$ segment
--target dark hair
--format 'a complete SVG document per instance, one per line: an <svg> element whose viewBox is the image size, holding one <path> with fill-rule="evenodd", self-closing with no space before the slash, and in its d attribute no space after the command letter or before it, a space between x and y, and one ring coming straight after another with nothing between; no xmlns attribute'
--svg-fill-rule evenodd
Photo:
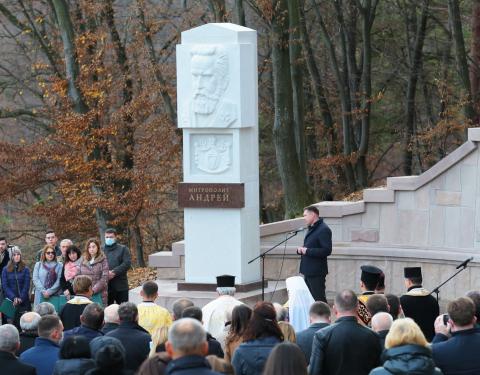
<svg viewBox="0 0 480 375"><path fill-rule="evenodd" d="M142 286L142 290L145 296L147 297L151 297L155 295L158 291L158 285L153 281L146 281Z"/></svg>
<svg viewBox="0 0 480 375"><path fill-rule="evenodd" d="M118 314L120 322L132 322L136 321L138 315L138 311L137 307L134 303L130 302L125 302L121 304L120 305L118 309Z"/></svg>
<svg viewBox="0 0 480 375"><path fill-rule="evenodd" d="M413 285L421 285L423 281L422 277L421 276L417 277L412 277L406 278L411 281Z"/></svg>
<svg viewBox="0 0 480 375"><path fill-rule="evenodd" d="M450 302L447 306L447 311L451 319L456 325L461 326L465 326L471 324L475 315L475 305L473 301L468 297L461 297Z"/></svg>
<svg viewBox="0 0 480 375"><path fill-rule="evenodd" d="M379 276L378 283L376 289L382 290L385 289L385 273L383 272L381 272Z"/></svg>
<svg viewBox="0 0 480 375"><path fill-rule="evenodd" d="M191 306L194 306L194 303L190 300L186 298L182 298L175 301L172 308L174 320L177 320L181 318L184 309Z"/></svg>
<svg viewBox="0 0 480 375"><path fill-rule="evenodd" d="M56 315L50 314L52 315L46 315L42 316L39 322L38 327L38 333L39 337L48 338L49 338L53 331L59 328L61 322L60 321L59 317Z"/></svg>
<svg viewBox="0 0 480 375"><path fill-rule="evenodd" d="M366 289L370 291L374 291L377 287L378 286L378 282L377 281L367 280L362 280L363 284L365 285Z"/></svg>
<svg viewBox="0 0 480 375"><path fill-rule="evenodd" d="M117 346L112 344L109 344L102 347L96 352L95 356L95 360L96 368L102 372L100 373L110 374L114 374L124 369L126 360L124 352Z"/></svg>
<svg viewBox="0 0 480 375"><path fill-rule="evenodd" d="M86 243L84 252L83 257L85 261L90 261L92 258L88 250L90 244L93 243L96 245L97 249L97 253L96 257L100 256L103 253L101 248L100 243L97 238L89 238Z"/></svg>
<svg viewBox="0 0 480 375"><path fill-rule="evenodd" d="M257 302L253 310L252 316L243 335L244 341L252 340L265 337L273 336L277 338L281 341L283 341L283 334L278 325L276 318L276 313L273 305L269 302Z"/></svg>
<svg viewBox="0 0 480 375"><path fill-rule="evenodd" d="M384 312L389 313L388 301L386 297L382 294L374 294L369 297L366 303L366 306L371 315L372 316L373 316L379 312Z"/></svg>
<svg viewBox="0 0 480 375"><path fill-rule="evenodd" d="M232 316L230 330L229 334L238 336L242 336L245 330L252 315L252 309L246 305L238 305L233 308L232 312Z"/></svg>
<svg viewBox="0 0 480 375"><path fill-rule="evenodd" d="M319 215L319 211L317 207L312 205L310 206L308 206L304 208L304 211L309 211L315 213L318 217Z"/></svg>
<svg viewBox="0 0 480 375"><path fill-rule="evenodd" d="M55 231L52 229L47 229L45 233L45 236L51 233L55 234Z"/></svg>
<svg viewBox="0 0 480 375"><path fill-rule="evenodd" d="M398 296L391 294L386 294L385 296L388 302L389 308L390 306L390 310L389 312L392 316L394 320L397 319L400 312L400 300Z"/></svg>
<svg viewBox="0 0 480 375"><path fill-rule="evenodd" d="M343 312L352 311L356 309L358 305L358 299L355 293L351 290L343 290L335 296L334 304L339 312Z"/></svg>
<svg viewBox="0 0 480 375"><path fill-rule="evenodd" d="M186 308L185 308L182 313L182 318L192 318L200 322L202 322L203 314L201 308L200 308L196 306L191 306Z"/></svg>
<svg viewBox="0 0 480 375"><path fill-rule="evenodd" d="M313 316L322 317L330 317L331 313L330 306L326 303L322 301L317 301L312 304L309 311L309 315Z"/></svg>
<svg viewBox="0 0 480 375"><path fill-rule="evenodd" d="M7 241L5 236L0 236L0 241Z"/></svg>
<svg viewBox="0 0 480 375"><path fill-rule="evenodd" d="M87 358L91 358L91 353L89 343L87 339L83 336L69 336L63 340L60 347L59 356L60 359Z"/></svg>
<svg viewBox="0 0 480 375"><path fill-rule="evenodd" d="M104 310L99 304L95 303L91 303L86 306L81 315L83 325L90 328L95 330L99 330L102 326L104 319Z"/></svg>
<svg viewBox="0 0 480 375"><path fill-rule="evenodd" d="M117 230L113 228L108 228L105 230L105 234L113 234L117 235Z"/></svg>
<svg viewBox="0 0 480 375"><path fill-rule="evenodd" d="M307 375L307 365L305 356L300 348L295 344L288 342L284 342L275 346L272 350L265 364L263 375Z"/></svg>
<svg viewBox="0 0 480 375"><path fill-rule="evenodd" d="M70 260L68 256L71 253L76 253L77 255L77 259L80 259L81 255L81 251L80 250L77 246L73 245L71 245L67 248L66 252L66 256L64 262L65 264L69 262L70 262Z"/></svg>
<svg viewBox="0 0 480 375"><path fill-rule="evenodd" d="M473 301L475 305L475 309L476 313L475 314L477 318L477 323L480 323L480 292L478 291L471 291L466 294L467 298L468 296Z"/></svg>
<svg viewBox="0 0 480 375"><path fill-rule="evenodd" d="M171 359L166 352L159 352L145 360L138 371L137 375L162 375L166 373L166 368Z"/></svg>

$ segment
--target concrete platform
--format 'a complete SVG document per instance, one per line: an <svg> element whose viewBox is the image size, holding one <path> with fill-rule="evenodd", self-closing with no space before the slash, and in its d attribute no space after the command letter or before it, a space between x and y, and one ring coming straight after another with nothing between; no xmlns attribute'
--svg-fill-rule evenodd
<svg viewBox="0 0 480 375"><path fill-rule="evenodd" d="M156 302L161 306L165 307L171 311L174 301L180 298L187 298L193 301L196 306L202 307L219 295L215 292L185 291L177 291L177 282L184 282L184 280L155 280L159 288L159 296ZM288 298L287 293L286 286L284 281L269 281L268 286L265 290L265 300L271 302L278 302L282 304L286 302ZM236 293L235 297L241 301L252 307L256 302L261 300L261 289L242 293ZM129 291L129 302L138 303L142 301L140 294L141 286Z"/></svg>

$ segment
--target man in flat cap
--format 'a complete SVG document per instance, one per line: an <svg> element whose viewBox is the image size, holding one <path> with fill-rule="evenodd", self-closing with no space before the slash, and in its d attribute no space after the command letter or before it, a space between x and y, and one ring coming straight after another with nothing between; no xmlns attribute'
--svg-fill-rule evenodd
<svg viewBox="0 0 480 375"><path fill-rule="evenodd" d="M227 275L217 276L217 288L218 298L210 302L202 308L203 321L204 327L211 335L217 339L223 337L224 329L225 325L231 316L231 313L234 307L243 303L236 299L234 296L236 290L235 286L235 276Z"/></svg>
<svg viewBox="0 0 480 375"><path fill-rule="evenodd" d="M421 267L406 267L404 269L405 285L407 289L407 293L401 296L400 299L401 305L405 316L413 319L418 324L428 341L432 340L435 334L434 327L435 320L439 314L439 306L437 300L431 295L429 291L422 287L422 276Z"/></svg>
<svg viewBox="0 0 480 375"><path fill-rule="evenodd" d="M375 291L378 285L382 271L380 268L370 265L362 265L361 268L361 276L360 287L362 291L362 294L358 296L359 306L358 311L358 315L360 322L367 326L369 325L371 319L371 315L366 306L368 300L370 296L375 294Z"/></svg>

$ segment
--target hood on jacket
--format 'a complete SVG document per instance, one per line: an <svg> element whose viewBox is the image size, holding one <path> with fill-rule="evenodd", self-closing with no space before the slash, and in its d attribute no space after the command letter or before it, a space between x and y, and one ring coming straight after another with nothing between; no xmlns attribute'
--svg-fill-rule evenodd
<svg viewBox="0 0 480 375"><path fill-rule="evenodd" d="M106 258L104 253L101 253L100 255L95 258L93 264L101 263L105 258ZM83 259L82 263L87 266L90 266L90 261Z"/></svg>
<svg viewBox="0 0 480 375"><path fill-rule="evenodd" d="M384 353L383 357L385 360L383 367L394 375L398 375L435 374L435 364L432 358L431 349L417 345L404 345L402 346L396 347L389 349Z"/></svg>

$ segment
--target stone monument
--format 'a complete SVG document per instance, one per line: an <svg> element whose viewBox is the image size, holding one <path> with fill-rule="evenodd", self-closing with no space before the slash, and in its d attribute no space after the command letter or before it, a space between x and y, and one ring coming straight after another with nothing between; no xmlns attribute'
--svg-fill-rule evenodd
<svg viewBox="0 0 480 375"><path fill-rule="evenodd" d="M235 275L237 285L254 285L260 278L258 261L248 266L247 261L259 254L260 245L259 220L258 116L257 57L257 39L255 30L228 23L212 23L182 32L181 44L177 45L177 88L178 126L183 129L183 152L184 182L179 185L179 206L184 207L185 253L185 289L199 289L194 286L215 283L215 276L223 274Z"/></svg>

